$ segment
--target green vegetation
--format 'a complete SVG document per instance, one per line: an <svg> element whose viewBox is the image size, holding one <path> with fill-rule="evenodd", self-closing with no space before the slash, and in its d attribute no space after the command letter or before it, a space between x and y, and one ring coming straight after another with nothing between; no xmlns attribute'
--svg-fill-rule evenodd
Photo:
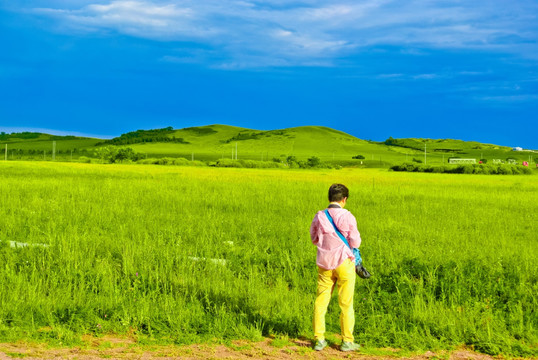
<svg viewBox="0 0 538 360"><path fill-rule="evenodd" d="M326 190L331 183L342 182L350 186L349 210L356 214L363 241L362 252L373 277L367 281L358 280L355 303L357 341L369 347L390 347L408 350L453 348L465 344L481 352L514 356L538 356L538 326L538 246L535 223L538 210L538 183L535 176L499 177L391 172L375 169L310 170L269 169L265 170L201 167L171 167L0 161L0 264L0 340L7 341L23 338L75 344L82 334L127 333L171 343L189 343L215 339L257 339L262 335L312 337L311 320L316 281L315 248L311 245L308 229L315 212L326 206ZM332 301L326 318L329 333L339 333L338 303ZM10 248L8 241L50 245Z"/></svg>
<svg viewBox="0 0 538 360"><path fill-rule="evenodd" d="M110 140L106 140L70 137L61 137L36 133L4 134L0 139L0 160L5 154L5 144L8 144L8 160L52 160L52 142L56 140L56 149L55 160L60 161L76 161L80 157L94 157L100 147L110 146L130 148L136 153L142 153L144 158L182 158L213 163L219 160L232 159L258 161L274 161L289 163L287 159L291 157L295 158L294 163L307 162L315 156L322 163L337 167L376 167L385 168L414 159L432 165L445 165L449 158L471 158L490 161L511 158L513 162L520 164L524 161L528 161L535 165L537 153L529 151L513 151L507 147L465 141L446 139L442 140L424 139L388 139L384 142L366 141L337 130L318 126L307 126L277 130L265 131L222 125L210 125L176 130L171 127L149 130L139 130L127 133ZM427 153L425 160L424 153L425 145Z"/></svg>
<svg viewBox="0 0 538 360"><path fill-rule="evenodd" d="M404 163L404 164L392 166L391 169L395 171L414 172L439 173L467 174L506 175L532 175L532 170L526 166L516 165L509 165L501 164L497 165L475 164L453 165L436 166L411 164L409 163Z"/></svg>
<svg viewBox="0 0 538 360"><path fill-rule="evenodd" d="M464 153L469 150L498 150L511 151L511 148L503 146L489 144L485 144L471 141L465 141L449 139L418 139L414 138L396 139L390 137L383 143L387 145L396 146L423 151L425 147L435 152L458 153Z"/></svg>
<svg viewBox="0 0 538 360"><path fill-rule="evenodd" d="M135 153L132 148L120 148L109 146L101 147L96 150L95 155L99 157L103 162L108 163L119 163L127 161L131 162L140 160L145 156L139 153Z"/></svg>
<svg viewBox="0 0 538 360"><path fill-rule="evenodd" d="M41 134L40 133L32 132L26 132L14 133L8 134L4 132L0 132L0 141L17 140L22 140L35 139L39 138Z"/></svg>
<svg viewBox="0 0 538 360"><path fill-rule="evenodd" d="M154 142L162 142L166 143L170 142L177 143L188 144L188 142L184 141L183 138L177 138L174 136L168 136L175 132L171 126L166 128L147 130L139 130L123 134L119 137L104 141L95 145L123 145L139 143Z"/></svg>
<svg viewBox="0 0 538 360"><path fill-rule="evenodd" d="M7 156L8 160L51 160L53 156L53 141L56 142L55 155L56 160L61 161L68 161L72 159L77 159L82 156L93 156L94 146L101 140L97 139L69 136L60 136L31 132L24 132L20 133L14 133L10 134L0 133L0 161L5 159L6 144L8 149Z"/></svg>

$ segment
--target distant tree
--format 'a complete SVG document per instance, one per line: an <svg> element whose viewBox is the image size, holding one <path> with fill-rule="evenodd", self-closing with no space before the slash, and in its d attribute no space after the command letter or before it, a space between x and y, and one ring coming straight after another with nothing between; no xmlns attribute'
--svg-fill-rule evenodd
<svg viewBox="0 0 538 360"><path fill-rule="evenodd" d="M101 147L95 150L95 155L103 161L111 163L114 163L116 160L116 156L118 152L118 148L111 146L104 146L106 147Z"/></svg>
<svg viewBox="0 0 538 360"><path fill-rule="evenodd" d="M321 161L318 157L314 156L307 160L307 165L310 167L317 167L317 166L321 165Z"/></svg>
<svg viewBox="0 0 538 360"><path fill-rule="evenodd" d="M360 155L353 156L352 159L365 159L365 158L364 156L359 154Z"/></svg>
<svg viewBox="0 0 538 360"><path fill-rule="evenodd" d="M387 145L395 145L396 141L394 138L390 137L384 142Z"/></svg>
<svg viewBox="0 0 538 360"><path fill-rule="evenodd" d="M422 163L423 161L419 159L413 158L412 161L418 163Z"/></svg>
<svg viewBox="0 0 538 360"><path fill-rule="evenodd" d="M121 162L127 160L129 160L133 158L135 154L133 149L131 148L121 148L116 152L113 163L114 162Z"/></svg>
<svg viewBox="0 0 538 360"><path fill-rule="evenodd" d="M292 155L291 155L286 158L286 163L290 164L292 163L296 163L297 161L296 157Z"/></svg>

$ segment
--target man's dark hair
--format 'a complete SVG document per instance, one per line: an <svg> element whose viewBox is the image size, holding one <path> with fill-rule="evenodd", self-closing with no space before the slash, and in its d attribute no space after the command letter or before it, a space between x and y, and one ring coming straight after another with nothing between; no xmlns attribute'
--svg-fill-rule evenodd
<svg viewBox="0 0 538 360"><path fill-rule="evenodd" d="M341 184L334 184L329 187L328 197L330 202L339 202L344 198L348 198L349 196L349 191L347 187L345 185Z"/></svg>

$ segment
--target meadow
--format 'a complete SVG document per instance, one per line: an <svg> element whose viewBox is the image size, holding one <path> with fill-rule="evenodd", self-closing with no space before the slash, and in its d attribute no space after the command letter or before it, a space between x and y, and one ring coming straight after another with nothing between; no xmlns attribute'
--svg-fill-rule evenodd
<svg viewBox="0 0 538 360"><path fill-rule="evenodd" d="M0 341L26 339L75 345L82 334L131 333L141 341L179 344L236 339L256 339L270 335L312 338L311 321L316 282L315 247L311 244L308 229L315 212L327 206L327 188L334 182L346 183L351 191L347 209L356 215L363 242L361 249L367 267L374 274L370 280L356 280L356 340L367 347L388 347L415 350L452 348L465 345L485 353L530 356L538 356L538 244L537 240L538 186L537 176L496 176L391 172L379 169L310 170L172 167L8 161L0 164ZM327 328L330 334L339 333L338 306L334 298L327 314ZM9 241L47 246L10 246Z"/></svg>

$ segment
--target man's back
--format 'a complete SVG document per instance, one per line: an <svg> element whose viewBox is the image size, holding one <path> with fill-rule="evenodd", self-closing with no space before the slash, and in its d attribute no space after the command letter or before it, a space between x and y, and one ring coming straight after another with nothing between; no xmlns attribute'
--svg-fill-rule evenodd
<svg viewBox="0 0 538 360"><path fill-rule="evenodd" d="M310 228L310 233L313 244L318 248L316 264L320 267L326 269L334 269L339 266L342 262L348 258L354 259L353 253L343 242L336 233L333 227L323 210L316 214ZM351 247L358 248L361 243L360 233L358 231L355 217L347 210L334 206L330 206L328 210L336 226L343 235L348 241Z"/></svg>

